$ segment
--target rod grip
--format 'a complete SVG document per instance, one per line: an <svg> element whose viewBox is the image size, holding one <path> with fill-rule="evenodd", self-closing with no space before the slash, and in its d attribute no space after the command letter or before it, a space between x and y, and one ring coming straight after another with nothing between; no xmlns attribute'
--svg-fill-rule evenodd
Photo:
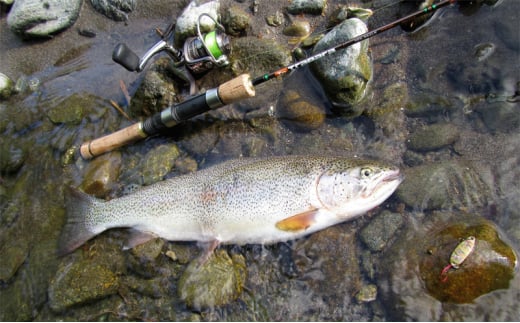
<svg viewBox="0 0 520 323"><path fill-rule="evenodd" d="M249 74L242 74L235 78L222 84L218 88L218 95L223 104L226 105L243 99L250 98L255 96L255 90Z"/></svg>
<svg viewBox="0 0 520 323"><path fill-rule="evenodd" d="M120 147L137 140L142 139L147 137L147 134L143 131L141 122L139 122L108 135L83 143L80 147L79 151L82 158L86 159L90 159L97 156Z"/></svg>

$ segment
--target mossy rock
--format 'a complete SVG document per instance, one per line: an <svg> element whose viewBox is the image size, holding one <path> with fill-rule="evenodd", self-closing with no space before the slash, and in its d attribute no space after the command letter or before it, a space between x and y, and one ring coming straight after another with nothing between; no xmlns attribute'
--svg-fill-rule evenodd
<svg viewBox="0 0 520 323"><path fill-rule="evenodd" d="M455 125L448 123L442 123L438 124L434 124L426 126L418 130L411 134L407 143L408 148L417 151L430 151L442 148L450 145L456 142L459 137L459 131Z"/></svg>
<svg viewBox="0 0 520 323"><path fill-rule="evenodd" d="M498 289L507 289L514 275L517 261L517 257L511 247L501 240L494 226L488 222L469 224L460 222L446 228L431 236L425 244L425 252L421 258L419 265L421 276L429 293L437 299L443 302L460 303L468 303L480 296ZM460 242L471 236L476 238L475 246L458 269L448 270L445 282L440 276L441 271L449 264L451 254Z"/></svg>
<svg viewBox="0 0 520 323"><path fill-rule="evenodd" d="M297 91L289 90L282 97L277 109L277 117L286 125L298 131L310 131L318 128L323 125L325 118L325 112L323 107L316 105L302 97Z"/></svg>
<svg viewBox="0 0 520 323"><path fill-rule="evenodd" d="M219 306L227 304L237 299L242 292L246 278L246 268L244 256L234 254L230 257L226 250L220 249L212 254L207 261L201 264L201 259L196 259L190 263L182 275L178 284L179 297L191 308L197 310Z"/></svg>
<svg viewBox="0 0 520 323"><path fill-rule="evenodd" d="M94 262L86 258L79 261L70 262L70 259L61 263L56 275L51 281L49 289L49 304L52 310L56 312L61 312L74 305L83 304L109 296L116 293L119 287L119 280L118 276L103 264Z"/></svg>

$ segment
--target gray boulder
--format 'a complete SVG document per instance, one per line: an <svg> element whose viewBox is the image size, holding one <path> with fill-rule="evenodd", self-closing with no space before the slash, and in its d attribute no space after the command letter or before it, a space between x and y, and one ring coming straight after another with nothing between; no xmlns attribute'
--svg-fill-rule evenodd
<svg viewBox="0 0 520 323"><path fill-rule="evenodd" d="M320 82L329 98L335 105L345 107L351 114L358 115L363 111L358 111L354 105L360 101L365 95L367 85L372 75L372 62L368 55L368 39L361 42L324 57L319 60L312 63L311 66L312 71ZM312 54L318 53L335 46L368 31L367 27L363 21L357 18L354 18L346 20L326 34L316 45Z"/></svg>
<svg viewBox="0 0 520 323"><path fill-rule="evenodd" d="M91 0L93 7L100 13L114 20L119 21L126 21L128 18L128 13L132 12L136 8L137 2L136 0Z"/></svg>
<svg viewBox="0 0 520 323"><path fill-rule="evenodd" d="M15 33L27 38L48 37L61 31L73 25L77 18L82 4L82 0L48 0L44 1L38 0L17 0L14 3L7 17L7 22L10 29Z"/></svg>

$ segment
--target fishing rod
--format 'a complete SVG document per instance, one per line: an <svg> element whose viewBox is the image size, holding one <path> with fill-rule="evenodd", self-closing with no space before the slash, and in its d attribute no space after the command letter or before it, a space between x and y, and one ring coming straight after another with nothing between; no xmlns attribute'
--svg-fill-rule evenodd
<svg viewBox="0 0 520 323"><path fill-rule="evenodd" d="M262 75L252 80L249 74L243 74L217 87L172 106L142 121L105 136L83 143L80 147L79 151L82 158L89 159L121 147L132 142L146 138L201 114L247 98L255 97L255 87L270 80L284 75L293 70L300 68L335 52L372 37L425 14L433 12L450 4L454 4L458 0L443 0L411 14L368 32L357 36L349 40L290 65L281 68L273 72Z"/></svg>

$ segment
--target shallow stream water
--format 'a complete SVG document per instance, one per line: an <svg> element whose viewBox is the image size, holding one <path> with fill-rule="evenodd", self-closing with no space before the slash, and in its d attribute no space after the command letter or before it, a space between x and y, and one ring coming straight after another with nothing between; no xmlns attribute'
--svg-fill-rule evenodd
<svg viewBox="0 0 520 323"><path fill-rule="evenodd" d="M341 114L329 102L307 68L258 88L257 97L195 119L166 136L159 136L121 149L121 171L107 196L119 196L127 186L149 183L140 167L148 152L162 145L176 145L185 164L195 161L200 169L231 158L293 154L321 154L368 157L392 162L404 170L425 165L436 165L433 174L447 172L446 195L436 202L427 186L412 174L406 178L420 197L409 200L403 191L370 214L290 243L268 246L225 247L230 253L244 255L247 271L245 287L238 299L220 307L201 310L189 309L177 296L177 281L186 263L176 263L174 267L159 263L151 266L158 273L144 278L120 249L126 230L112 230L79 252L61 259L55 255L58 237L65 218L64 187L81 183L89 163L78 158L64 166L67 149L88 139L109 133L129 124L109 103L109 99L126 106L119 82L124 82L133 96L143 75L129 72L110 60L113 47L124 41L141 54L158 40L153 28L164 27L180 9L164 10L169 4L138 3L137 12L125 23L116 23L94 12L88 2L83 4L81 16L72 28L45 41L23 41L8 30L4 11L0 17L0 71L15 80L23 78L28 88L0 104L1 154L8 154L14 169L5 167L0 176L0 248L4 264L0 271L0 320L416 320L513 320L519 317L520 280L517 271L507 287L489 293L468 304L441 302L408 275L426 275L415 271L413 253L426 252L416 245L418 235L428 240L440 231L470 214L495 224L502 237L517 253L520 246L520 15L520 0L499 0L496 4L477 6L471 11L455 5L441 10L424 28L409 34L398 28L369 40L374 69L367 96L360 104L366 107L364 115L353 119ZM77 260L86 257L94 265L105 261L125 288L71 308L50 308L50 284ZM280 93L297 90L303 99L326 110L326 121L314 130L302 131L276 119ZM410 140L426 126L435 124L449 125L459 135L448 145L433 149L411 149ZM399 224L380 249L369 245L375 236L384 236L385 230L361 233L388 211L399 215ZM368 22L371 29L397 17L392 1L361 1L376 12ZM83 107L83 118L77 122L51 123L49 111L64 104ZM195 244L169 243L162 250L185 250L193 255L200 252ZM187 171L186 166L169 169L164 179ZM95 38L79 36L77 29L95 30ZM362 296L367 286L376 286L377 294ZM155 284L151 292L139 287L144 281ZM271 8L260 1L258 17ZM330 8L341 1L329 1ZM203 84L219 84L210 80Z"/></svg>

